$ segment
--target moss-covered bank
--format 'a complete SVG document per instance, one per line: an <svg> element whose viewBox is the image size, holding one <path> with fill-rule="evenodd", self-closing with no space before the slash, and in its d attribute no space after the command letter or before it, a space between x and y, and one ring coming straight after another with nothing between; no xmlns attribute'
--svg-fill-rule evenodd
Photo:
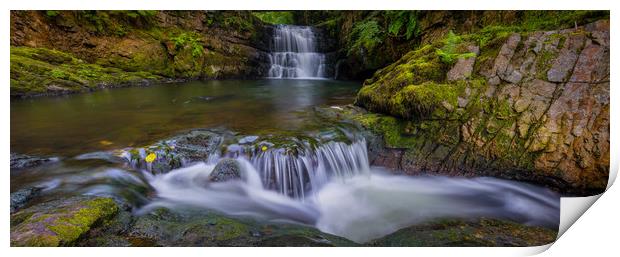
<svg viewBox="0 0 620 257"><path fill-rule="evenodd" d="M179 79L262 78L268 68L265 24L249 11L232 12L176 11L11 11L11 96L20 97L61 94L88 91L100 87L111 87Z"/></svg>

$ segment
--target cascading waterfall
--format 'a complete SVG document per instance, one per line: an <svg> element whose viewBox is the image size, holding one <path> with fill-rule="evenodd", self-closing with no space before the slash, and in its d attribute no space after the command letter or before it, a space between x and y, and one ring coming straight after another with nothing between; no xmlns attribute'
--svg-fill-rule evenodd
<svg viewBox="0 0 620 257"><path fill-rule="evenodd" d="M352 143L348 144L341 142L330 142L319 146L314 149L307 148L296 156L288 153L283 149L275 149L264 152L251 158L252 165L257 168L265 185L269 189L275 190L282 194L303 199L310 190L315 191L328 182L331 177L344 178L351 177L361 174L369 174L370 170L369 163L367 158L366 141L362 139Z"/></svg>
<svg viewBox="0 0 620 257"><path fill-rule="evenodd" d="M324 54L317 52L316 39L313 28L306 26L277 25L274 30L274 34L272 40L270 59L271 66L269 70L269 78L311 78L313 79L325 77L325 68L326 62Z"/></svg>
<svg viewBox="0 0 620 257"><path fill-rule="evenodd" d="M235 216L247 216L263 220L300 223L314 226L325 232L342 236L360 243L386 235L404 227L441 217L462 218L488 217L513 220L520 223L557 228L559 220L559 195L547 189L523 183L493 178L457 178L437 176L406 176L390 174L383 169L369 165L366 141L360 136L350 142L337 142L333 141L311 144L305 141L297 141L284 147L255 148L251 145L228 145L225 153L213 155L208 160L162 174L153 174L145 170L142 174L147 182L157 192L157 198L142 206L139 213L145 213L160 206L171 208L196 207L214 210ZM223 182L208 182L208 178L220 158L235 158L241 167L241 178ZM124 179L128 184L135 180ZM116 172L108 174L118 177Z"/></svg>

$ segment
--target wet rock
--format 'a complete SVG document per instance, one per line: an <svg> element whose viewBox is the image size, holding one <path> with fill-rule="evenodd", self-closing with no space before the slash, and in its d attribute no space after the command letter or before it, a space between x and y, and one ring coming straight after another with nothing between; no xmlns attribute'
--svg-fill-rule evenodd
<svg viewBox="0 0 620 257"><path fill-rule="evenodd" d="M12 214L22 207L26 205L27 202L36 197L40 194L43 188L39 187L30 187L28 188L24 188L10 194L10 213Z"/></svg>
<svg viewBox="0 0 620 257"><path fill-rule="evenodd" d="M53 157L49 158L43 157L39 157L28 155L16 153L10 153L10 169L19 169L35 167L41 165L53 162L58 161L58 158Z"/></svg>
<svg viewBox="0 0 620 257"><path fill-rule="evenodd" d="M57 200L36 205L20 211L11 215L11 221L10 238L11 246L70 246L75 244L80 237L84 235L92 228L103 222L111 219L118 211L118 206L111 198L89 197L72 197L70 198Z"/></svg>
<svg viewBox="0 0 620 257"><path fill-rule="evenodd" d="M547 73L547 77L548 81L553 82L566 82L578 58L580 49L582 48L584 43L585 37L583 33L576 33L568 37L563 47L560 51L558 57L554 62L552 66Z"/></svg>
<svg viewBox="0 0 620 257"><path fill-rule="evenodd" d="M138 217L134 225L126 235L135 246L355 246L355 243L340 237L321 232L313 228L299 225L268 223L259 223L255 221L227 217L218 213L203 211L173 211L163 208L159 208L147 214Z"/></svg>
<svg viewBox="0 0 620 257"><path fill-rule="evenodd" d="M257 136L248 136L244 137L239 140L239 144L247 144L255 142L259 137Z"/></svg>
<svg viewBox="0 0 620 257"><path fill-rule="evenodd" d="M209 176L208 180L212 182L223 182L227 181L241 178L241 167L238 161L228 158L224 158L219 161Z"/></svg>
<svg viewBox="0 0 620 257"><path fill-rule="evenodd" d="M504 74L515 52L517 46L521 40L521 34L515 33L508 38L506 42L501 48L497 57L496 57L494 65L491 72L491 76Z"/></svg>
<svg viewBox="0 0 620 257"><path fill-rule="evenodd" d="M479 46L468 46L467 49L470 53L474 53L475 55L474 57L466 58L459 58L454 66L450 70L447 74L447 81L454 81L464 79L471 77L476 59L479 53Z"/></svg>
<svg viewBox="0 0 620 257"><path fill-rule="evenodd" d="M219 130L197 129L176 136L166 140L161 141L155 144L141 148L126 149L122 155L133 167L141 169L147 169L154 173L165 173L173 169L182 167L188 164L201 161L207 161L213 156L219 154L221 143L227 138L232 137L232 133L224 130ZM155 158L151 163L147 162L146 157L150 154L154 154Z"/></svg>
<svg viewBox="0 0 620 257"><path fill-rule="evenodd" d="M435 221L402 229L384 237L377 239L365 244L368 246L402 246L442 247L449 246L476 246L480 247L497 246L511 247L522 246L538 246L552 243L556 238L557 232L546 228L528 226L506 221L482 218L478 220L463 220L451 219Z"/></svg>

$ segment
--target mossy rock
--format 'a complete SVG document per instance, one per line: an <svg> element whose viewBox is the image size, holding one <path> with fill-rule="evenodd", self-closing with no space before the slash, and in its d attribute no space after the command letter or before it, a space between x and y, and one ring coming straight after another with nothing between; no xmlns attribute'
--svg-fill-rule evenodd
<svg viewBox="0 0 620 257"><path fill-rule="evenodd" d="M229 217L209 210L171 210L164 208L158 208L147 214L138 217L134 225L125 237L136 246L352 246L357 245L346 239L318 231L317 229L300 225L271 223L263 223L253 220L236 217Z"/></svg>
<svg viewBox="0 0 620 257"><path fill-rule="evenodd" d="M88 197L73 197L65 199L57 200L41 204L19 211L11 216L11 246L70 246L75 244L77 240L92 228L113 217L118 212L119 208L115 202L110 198Z"/></svg>
<svg viewBox="0 0 620 257"><path fill-rule="evenodd" d="M490 247L499 246L507 247L524 246L538 246L551 243L556 240L557 231L541 227L528 226L508 221L504 221L492 219L483 218L476 220L446 219L429 222L425 224L411 226L400 230L384 237L372 241L366 244L369 246L394 246L398 247L411 246L431 247L464 246Z"/></svg>

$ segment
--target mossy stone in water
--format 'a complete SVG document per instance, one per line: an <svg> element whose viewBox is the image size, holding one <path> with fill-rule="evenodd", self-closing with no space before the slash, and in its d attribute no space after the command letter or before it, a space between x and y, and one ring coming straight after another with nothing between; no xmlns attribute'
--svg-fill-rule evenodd
<svg viewBox="0 0 620 257"><path fill-rule="evenodd" d="M548 244L552 242L556 239L557 232L546 228L529 226L507 221L498 220L492 219L483 218L476 220L443 219L404 228L384 237L369 242L365 245L372 246L414 246L433 247L438 246L442 247L449 246L536 246Z"/></svg>
<svg viewBox="0 0 620 257"><path fill-rule="evenodd" d="M74 244L78 239L92 228L101 222L113 217L118 211L118 206L111 198L85 197L73 197L45 203L31 207L11 215L11 246L69 246Z"/></svg>

